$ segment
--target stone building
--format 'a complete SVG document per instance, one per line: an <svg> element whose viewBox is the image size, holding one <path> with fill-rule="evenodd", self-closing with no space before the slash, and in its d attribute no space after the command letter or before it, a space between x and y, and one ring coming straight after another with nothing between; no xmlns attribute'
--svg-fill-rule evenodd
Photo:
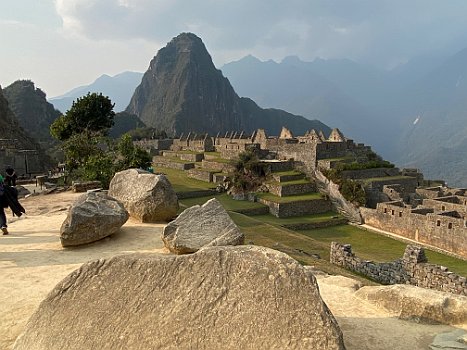
<svg viewBox="0 0 467 350"><path fill-rule="evenodd" d="M364 222L369 225L424 244L430 245L455 254L467 259L467 213L466 209L467 197L453 196L433 199L424 199L422 204L415 208L400 201L386 202L377 204L376 209L366 208L361 208L361 212Z"/></svg>
<svg viewBox="0 0 467 350"><path fill-rule="evenodd" d="M19 177L29 177L40 173L43 171L38 151L33 149L25 149L21 148L17 140L13 139L0 139L0 173L3 173L6 167L9 166L13 167Z"/></svg>

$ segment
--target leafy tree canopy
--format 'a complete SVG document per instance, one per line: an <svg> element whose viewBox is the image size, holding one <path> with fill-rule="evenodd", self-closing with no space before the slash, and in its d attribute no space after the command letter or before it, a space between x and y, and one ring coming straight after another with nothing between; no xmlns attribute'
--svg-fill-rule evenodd
<svg viewBox="0 0 467 350"><path fill-rule="evenodd" d="M55 120L50 127L52 136L61 141L67 140L74 135L85 133L105 135L110 127L113 125L115 113L113 110L114 105L108 97L102 95L102 93L88 93L87 95L80 98L73 102L72 107L66 113Z"/></svg>

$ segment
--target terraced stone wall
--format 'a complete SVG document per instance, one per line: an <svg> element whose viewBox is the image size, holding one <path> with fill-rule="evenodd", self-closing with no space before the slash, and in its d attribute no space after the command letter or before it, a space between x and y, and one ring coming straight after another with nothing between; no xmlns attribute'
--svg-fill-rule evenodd
<svg viewBox="0 0 467 350"><path fill-rule="evenodd" d="M392 262L382 263L377 263L359 258L352 253L351 245L332 242L330 258L331 263L366 276L382 284L410 284L415 286L463 295L467 295L467 278L449 271L446 267L428 263L423 248L411 245L407 246L402 258Z"/></svg>

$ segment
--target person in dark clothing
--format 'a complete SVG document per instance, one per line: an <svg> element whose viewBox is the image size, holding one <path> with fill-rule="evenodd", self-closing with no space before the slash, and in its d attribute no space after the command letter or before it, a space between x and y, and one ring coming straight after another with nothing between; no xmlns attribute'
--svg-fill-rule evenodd
<svg viewBox="0 0 467 350"><path fill-rule="evenodd" d="M9 234L7 227L7 222L5 213L4 208L8 206L7 201L5 195L5 186L3 177L0 174L0 227L4 236Z"/></svg>
<svg viewBox="0 0 467 350"><path fill-rule="evenodd" d="M17 176L14 169L10 166L7 166L6 170L5 171L6 175L5 179L5 183L9 186L16 186L16 182Z"/></svg>

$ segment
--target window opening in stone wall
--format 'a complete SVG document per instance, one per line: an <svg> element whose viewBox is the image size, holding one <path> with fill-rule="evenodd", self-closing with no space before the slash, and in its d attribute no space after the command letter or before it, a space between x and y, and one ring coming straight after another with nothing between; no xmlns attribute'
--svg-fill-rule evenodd
<svg viewBox="0 0 467 350"><path fill-rule="evenodd" d="M448 229L452 229L452 223L448 223Z"/></svg>
<svg viewBox="0 0 467 350"><path fill-rule="evenodd" d="M387 213L387 208L384 208L384 213ZM466 224L467 226L467 221Z"/></svg>
<svg viewBox="0 0 467 350"><path fill-rule="evenodd" d="M437 226L440 226L441 224L440 220L437 220Z"/></svg>
<svg viewBox="0 0 467 350"><path fill-rule="evenodd" d="M399 212L399 217L402 217L402 211Z"/></svg>
<svg viewBox="0 0 467 350"><path fill-rule="evenodd" d="M391 213L391 215L394 215L394 210L392 210Z"/></svg>
<svg viewBox="0 0 467 350"><path fill-rule="evenodd" d="M443 204L442 209L442 211L445 211L446 208Z"/></svg>

